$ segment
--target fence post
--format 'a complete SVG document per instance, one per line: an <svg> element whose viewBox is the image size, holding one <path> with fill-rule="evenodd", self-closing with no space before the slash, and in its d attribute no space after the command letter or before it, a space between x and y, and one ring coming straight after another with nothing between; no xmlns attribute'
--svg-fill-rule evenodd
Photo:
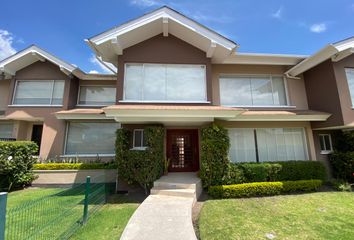
<svg viewBox="0 0 354 240"><path fill-rule="evenodd" d="M6 214L7 196L7 192L0 192L0 240L5 240L5 232L6 218Z"/></svg>
<svg viewBox="0 0 354 240"><path fill-rule="evenodd" d="M89 201L90 185L90 176L88 176L86 177L85 194L84 205L83 220L83 224L86 224L88 217L88 207Z"/></svg>

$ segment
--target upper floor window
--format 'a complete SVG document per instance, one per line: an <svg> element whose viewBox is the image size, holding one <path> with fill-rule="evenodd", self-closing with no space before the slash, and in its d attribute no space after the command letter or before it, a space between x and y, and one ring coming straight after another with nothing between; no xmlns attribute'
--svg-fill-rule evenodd
<svg viewBox="0 0 354 240"><path fill-rule="evenodd" d="M124 86L124 100L128 101L157 102L203 102L207 101L206 88L206 67L203 65L190 65L168 64L126 64Z"/></svg>
<svg viewBox="0 0 354 240"><path fill-rule="evenodd" d="M232 106L283 106L287 105L286 93L285 89L285 85L283 77L279 76L262 75L256 76L243 76L224 76L220 77L220 97L221 105Z"/></svg>
<svg viewBox="0 0 354 240"><path fill-rule="evenodd" d="M64 87L65 81L63 80L35 80L25 81L21 80L16 82L15 91L13 101L13 105L59 105L59 106L63 104Z"/></svg>
<svg viewBox="0 0 354 240"><path fill-rule="evenodd" d="M351 97L352 105L353 107L354 105L354 68L346 68L345 70L348 84Z"/></svg>
<svg viewBox="0 0 354 240"><path fill-rule="evenodd" d="M80 86L79 98L78 103L80 105L92 105L103 106L108 105L115 104L116 96L116 87L112 86Z"/></svg>

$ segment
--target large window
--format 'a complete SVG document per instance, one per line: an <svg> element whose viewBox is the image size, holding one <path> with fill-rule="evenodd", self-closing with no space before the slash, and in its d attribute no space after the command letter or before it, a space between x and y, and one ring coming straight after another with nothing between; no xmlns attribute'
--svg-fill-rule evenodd
<svg viewBox="0 0 354 240"><path fill-rule="evenodd" d="M64 87L64 80L36 80L34 81L17 81L15 91L13 102L14 105L62 105L63 101Z"/></svg>
<svg viewBox="0 0 354 240"><path fill-rule="evenodd" d="M92 154L94 155L99 154L114 154L115 150L115 140L116 138L115 133L117 128L119 127L117 123L108 123L102 122L98 123L90 122L69 122L67 132L66 149L65 153L69 155Z"/></svg>
<svg viewBox="0 0 354 240"><path fill-rule="evenodd" d="M80 86L79 100L78 103L80 105L92 105L103 106L108 105L115 104L116 94L116 87L112 86Z"/></svg>
<svg viewBox="0 0 354 240"><path fill-rule="evenodd" d="M254 129L248 128L244 129L240 128L229 129L229 133L231 144L229 155L232 162L261 162L278 161L301 160L306 160L308 159L306 142L303 128L264 128Z"/></svg>
<svg viewBox="0 0 354 240"><path fill-rule="evenodd" d="M345 70L348 84L351 97L352 105L353 107L354 105L354 68L346 68Z"/></svg>
<svg viewBox="0 0 354 240"><path fill-rule="evenodd" d="M13 124L11 123L0 123L0 139L3 138L13 138L13 134L12 136L13 130Z"/></svg>
<svg viewBox="0 0 354 240"><path fill-rule="evenodd" d="M129 101L166 102L203 102L207 101L206 90L206 70L204 65L190 65L168 64L126 64L124 86L124 100Z"/></svg>
<svg viewBox="0 0 354 240"><path fill-rule="evenodd" d="M221 104L227 106L282 106L287 105L284 80L281 76L265 76L224 76L220 77L220 96Z"/></svg>

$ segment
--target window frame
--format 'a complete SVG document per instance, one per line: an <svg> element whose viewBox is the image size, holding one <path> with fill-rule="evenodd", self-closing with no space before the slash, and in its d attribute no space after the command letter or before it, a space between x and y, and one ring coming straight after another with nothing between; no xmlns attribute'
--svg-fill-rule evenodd
<svg viewBox="0 0 354 240"><path fill-rule="evenodd" d="M305 157L306 159L303 161L310 161L310 156L309 149L307 132L305 127L273 127L267 128L253 127L255 128L249 127L227 127L229 128L225 128L229 131L231 129L252 129L254 133L255 153L256 157L256 161L254 162L243 162L245 161L239 162L232 162L232 159L230 159L230 162L235 163L262 163L265 161L261 161L259 155L259 149L258 144L259 146L257 135L257 130L260 129L301 129L301 130L303 134L303 141L304 145ZM292 161L290 160L284 160L284 162L288 161ZM228 154L229 158L230 156L230 151ZM232 147L230 147L229 152L231 148Z"/></svg>
<svg viewBox="0 0 354 240"><path fill-rule="evenodd" d="M219 96L220 106L233 107L254 108L295 108L297 107L291 105L288 91L288 87L287 78L284 76L280 74L260 74L244 73L246 74L240 73L220 73L218 76ZM221 81L220 81L222 77L260 77L263 76L268 76L271 81L272 91L272 97L274 102L273 89L274 91L272 78L275 77L281 77L283 80L284 86L284 90L286 105L243 105L231 104L223 105L221 102L221 98L222 94L221 89Z"/></svg>
<svg viewBox="0 0 354 240"><path fill-rule="evenodd" d="M77 100L76 106L96 107L101 107L108 106L110 105L100 104L81 104L79 103L80 101L81 87L106 87L115 88L116 93L115 96L115 101L111 104L114 105L116 103L117 89L115 85L101 85L97 84L93 85L86 84L82 85L79 85Z"/></svg>
<svg viewBox="0 0 354 240"><path fill-rule="evenodd" d="M354 90L353 92L353 93L352 93L350 89L349 80L347 70L353 71L354 74L354 67L345 67L344 69L346 80L346 82L347 84L350 97L351 104L351 108L354 109L354 101L353 103L354 95ZM353 94L353 96L351 95ZM354 82L354 79L353 80Z"/></svg>
<svg viewBox="0 0 354 240"><path fill-rule="evenodd" d="M60 156L63 157L104 157L113 157L117 154L114 153L112 154L102 153L92 154L88 153L74 154L67 154L67 147L68 137L69 133L70 123L101 123L102 122L92 121L67 121L66 124L65 131L64 146L63 151L63 155ZM116 122L104 122L103 123L114 123L117 124L117 129L121 128L121 124Z"/></svg>
<svg viewBox="0 0 354 240"><path fill-rule="evenodd" d="M62 107L63 105L64 100L65 90L66 81L63 79L57 79L53 80L45 79L38 79L24 80L20 79L22 80L16 80L14 90L12 95L11 108L12 106L15 107ZM51 99L50 98L51 103L53 102L53 97L54 91L55 81L60 81L64 82L64 86L62 100L62 104L15 104L14 102L15 102L18 84L20 82L37 82L35 81L52 82Z"/></svg>
<svg viewBox="0 0 354 240"><path fill-rule="evenodd" d="M320 154L325 155L331 154L333 151L333 144L331 136L331 134L319 134L318 137L319 135L320 150ZM328 136L329 138L329 142L330 148L328 151L325 140L324 139L325 136ZM321 143L322 139L325 141L323 142L326 149L324 150L321 149Z"/></svg>
<svg viewBox="0 0 354 240"><path fill-rule="evenodd" d="M146 150L147 146L144 146L144 129L134 129L133 131L133 135L132 150ZM135 146L135 136L136 138L135 133L137 132L141 132L141 140L140 138L142 145L143 146Z"/></svg>
<svg viewBox="0 0 354 240"><path fill-rule="evenodd" d="M133 62L129 62L124 64L124 71L123 92L123 99L118 102L137 103L210 103L210 101L208 101L208 96L207 75L207 66L204 64L181 64L161 63L145 63ZM127 73L126 75L128 65L142 65L143 69L143 76L144 74L144 69L145 65L161 65L165 66L169 65L174 66L203 66L204 68L204 77L203 81L205 88L204 96L204 100L189 101L181 100L131 100L127 100L126 97L126 84L127 78L126 80ZM142 87L142 96L144 91ZM143 77L143 82L144 80L144 75Z"/></svg>

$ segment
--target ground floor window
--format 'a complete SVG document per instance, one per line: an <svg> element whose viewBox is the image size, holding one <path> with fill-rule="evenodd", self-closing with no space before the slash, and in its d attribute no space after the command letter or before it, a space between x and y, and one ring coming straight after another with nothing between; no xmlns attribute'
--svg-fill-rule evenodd
<svg viewBox="0 0 354 240"><path fill-rule="evenodd" d="M116 129L120 126L116 123L99 122L68 122L66 145L65 154L69 155L76 154L114 154L115 150L115 144L116 134L115 136Z"/></svg>
<svg viewBox="0 0 354 240"><path fill-rule="evenodd" d="M324 154L330 154L333 150L331 136L330 134L320 134L319 136L320 142L320 146L321 152L319 153Z"/></svg>
<svg viewBox="0 0 354 240"><path fill-rule="evenodd" d="M141 150L145 150L146 148L146 143L144 135L144 130L142 129L134 129L133 132L133 149Z"/></svg>
<svg viewBox="0 0 354 240"><path fill-rule="evenodd" d="M11 123L0 123L0 138L6 139L11 138L13 138L13 124Z"/></svg>
<svg viewBox="0 0 354 240"><path fill-rule="evenodd" d="M234 128L229 130L230 144L231 144L229 154L230 160L233 162L261 162L278 161L301 160L308 160L307 146L304 129L302 128L259 128L255 129L251 128Z"/></svg>

